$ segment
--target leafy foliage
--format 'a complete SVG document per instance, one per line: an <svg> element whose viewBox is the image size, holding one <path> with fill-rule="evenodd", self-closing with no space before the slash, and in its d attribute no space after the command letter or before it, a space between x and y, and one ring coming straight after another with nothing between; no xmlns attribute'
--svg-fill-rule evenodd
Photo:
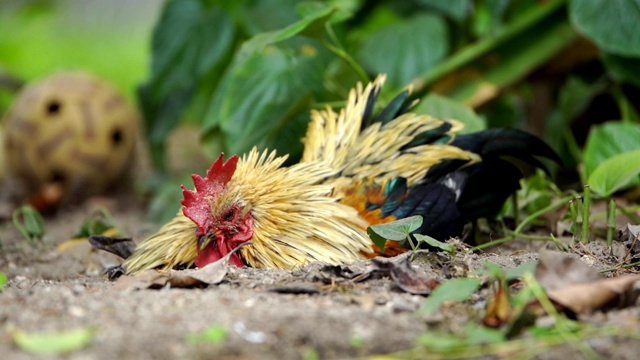
<svg viewBox="0 0 640 360"><path fill-rule="evenodd" d="M463 0L445 4L435 1L384 2L372 6L362 1L302 2L282 0L270 0L258 3L242 1L231 4L193 0L176 0L167 4L154 34L152 75L141 89L140 94L157 165L163 165L162 144L169 131L180 121L197 121L201 124L204 143L214 156L218 152L244 153L254 146L274 148L284 153L291 153L294 162L301 149L300 140L306 128L309 107L342 106L348 91L356 81L367 81L380 72L387 72L389 85L381 95L384 101L409 83L415 84L415 96L425 99L416 111L446 117L455 117L466 123L468 132L484 129L485 121L467 106L475 108L497 97L504 88L517 82L568 45L576 37L560 1L544 5L509 6L503 1L484 1L477 4L479 13L472 12L474 2ZM263 17L266 8L274 13L270 22ZM475 31L465 27L464 22L476 22ZM211 23L216 23L216 29L207 30Z"/></svg>
<svg viewBox="0 0 640 360"><path fill-rule="evenodd" d="M626 185L640 174L640 149L627 152L613 156L607 159L598 166L589 177L588 181L593 191L602 196L609 196Z"/></svg>

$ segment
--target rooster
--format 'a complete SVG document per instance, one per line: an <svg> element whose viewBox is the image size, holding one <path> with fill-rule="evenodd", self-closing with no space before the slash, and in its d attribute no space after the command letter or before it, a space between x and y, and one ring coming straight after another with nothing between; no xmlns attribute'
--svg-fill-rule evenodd
<svg viewBox="0 0 640 360"><path fill-rule="evenodd" d="M219 260L241 244L251 241L229 257L231 265L291 269L301 267L313 261L341 264L376 255L380 252L368 237L366 230L368 226L419 214L425 218L419 232L443 240L460 234L465 224L478 218L495 215L509 195L518 189L523 173L515 163L528 163L539 168L545 168L535 155L558 161L557 154L541 140L525 132L513 129L493 129L465 135L456 135L464 126L457 121L440 119L408 112L416 103L408 101L409 91L404 91L374 117L374 107L385 79L383 74L365 87L360 84L350 92L346 107L338 114L329 108L311 113L311 120L304 140L304 151L300 162L288 167L282 166L288 156L278 156L275 151L253 149L241 158L234 154L225 161L223 154L212 164L205 177L192 175L196 190L188 190L183 186L182 209L177 216L139 246L124 264L130 275L151 268L162 269L200 267ZM389 241L389 253L403 251Z"/></svg>

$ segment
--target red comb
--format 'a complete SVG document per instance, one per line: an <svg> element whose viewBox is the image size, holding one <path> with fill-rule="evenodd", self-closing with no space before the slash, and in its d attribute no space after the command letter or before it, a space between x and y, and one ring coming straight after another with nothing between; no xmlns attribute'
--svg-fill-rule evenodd
<svg viewBox="0 0 640 360"><path fill-rule="evenodd" d="M182 184L183 197L185 198L180 202L183 206L183 214L193 221L198 227L198 235L204 235L211 222L211 201L224 190L226 185L234 174L239 157L236 155L232 156L224 163L224 154L221 154L219 158L214 162L208 171L205 178L194 174L192 177L195 187L195 191L187 190Z"/></svg>

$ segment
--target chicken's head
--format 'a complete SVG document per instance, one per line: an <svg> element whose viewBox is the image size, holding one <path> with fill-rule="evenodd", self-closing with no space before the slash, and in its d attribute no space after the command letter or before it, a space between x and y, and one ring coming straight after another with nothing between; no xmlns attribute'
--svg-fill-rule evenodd
<svg viewBox="0 0 640 360"><path fill-rule="evenodd" d="M193 221L198 227L196 234L198 238L198 255L194 263L200 267L216 261L223 257L243 242L249 241L253 235L253 218L249 208L233 196L229 196L227 186L233 175L239 158L236 154L224 162L224 153L212 165L204 179L198 175L191 175L195 185L195 190L188 190L182 185L184 199L181 201L184 215ZM229 260L231 264L238 266L244 265L237 252Z"/></svg>

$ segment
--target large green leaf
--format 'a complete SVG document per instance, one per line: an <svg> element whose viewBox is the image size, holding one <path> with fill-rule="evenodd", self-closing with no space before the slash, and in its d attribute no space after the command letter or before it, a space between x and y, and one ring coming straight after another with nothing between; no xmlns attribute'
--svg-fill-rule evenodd
<svg viewBox="0 0 640 360"><path fill-rule="evenodd" d="M591 187L592 191L602 196L608 196L627 185L640 174L640 149L619 154L608 159L598 165L588 179L588 183Z"/></svg>
<svg viewBox="0 0 640 360"><path fill-rule="evenodd" d="M640 124L621 122L608 122L601 125L597 125L592 127L588 136L584 152L583 159L585 166L586 175L590 178L595 169L606 160L616 155L640 148Z"/></svg>
<svg viewBox="0 0 640 360"><path fill-rule="evenodd" d="M467 15L472 8L473 4L470 0L451 0L447 1L437 0L419 0L419 3L423 4L440 12L446 15L459 22L465 19Z"/></svg>
<svg viewBox="0 0 640 360"><path fill-rule="evenodd" d="M620 82L628 82L640 87L640 73L636 70L640 68L640 59L620 56L608 53L602 53L602 60L607 69L614 79Z"/></svg>
<svg viewBox="0 0 640 360"><path fill-rule="evenodd" d="M163 166L163 147L165 138L178 122L186 107L190 102L200 81L216 82L218 77L216 68L221 68L233 47L235 28L228 15L220 7L206 7L200 0L176 0L167 3L154 32L152 46L153 53L150 79L139 90L139 96L145 120L154 163L159 166Z"/></svg>
<svg viewBox="0 0 640 360"><path fill-rule="evenodd" d="M521 14L511 22L503 26L492 36L488 36L477 42L468 45L444 61L438 64L421 75L416 87L416 96L423 96L428 92L434 92L445 95L475 108L486 103L497 96L508 86L520 80L574 41L576 34L568 21L562 1L550 1L543 4L537 5Z"/></svg>
<svg viewBox="0 0 640 360"><path fill-rule="evenodd" d="M440 95L432 93L419 103L415 110L416 112L426 114L443 119L454 119L462 122L466 125L462 133L470 133L486 129L486 124L484 119L478 115L470 108L464 105Z"/></svg>
<svg viewBox="0 0 640 360"><path fill-rule="evenodd" d="M204 121L205 138L213 138L211 135L221 131L225 142L223 148L232 153L244 153L256 145L262 148L275 144L280 153L295 153L301 151L300 139L304 133L308 119L308 115L303 121L299 115L310 107L312 94L322 89L324 71L328 61L327 51L318 46L317 42L303 38L297 35L319 36L319 29L328 20L335 9L323 5L313 4L302 9L303 17L297 22L282 29L256 35L245 42L235 56L232 63L219 87L215 91ZM281 141L283 134L289 141L273 142L277 137Z"/></svg>
<svg viewBox="0 0 640 360"><path fill-rule="evenodd" d="M601 48L619 55L635 57L640 57L640 32L638 32L638 22L640 18L640 0L571 0L569 8L570 16L573 22L578 29L597 44Z"/></svg>
<svg viewBox="0 0 640 360"><path fill-rule="evenodd" d="M388 73L388 82L396 87L403 86L444 58L449 51L449 33L444 19L436 15L428 13L422 13L407 19L401 20L377 29L364 40L359 52L359 58L363 65L372 73Z"/></svg>
<svg viewBox="0 0 640 360"><path fill-rule="evenodd" d="M326 60L318 49L307 43L299 47L285 46L269 46L237 61L227 74L215 93L205 120L205 130L208 134L217 131L222 131L225 141L224 148L231 153L244 153L256 145L263 147L273 139L278 137L286 127L290 131L290 126L300 129L297 123L289 124L299 113L306 112L310 106L311 95L322 86L323 70ZM293 143L282 144L281 152L299 152L301 138L304 133L304 127L289 136Z"/></svg>
<svg viewBox="0 0 640 360"><path fill-rule="evenodd" d="M334 8L318 3L313 3L303 7L302 8L303 17L298 21L282 29L257 34L253 37L244 43L240 50L239 58L235 61L243 61L245 57L251 56L252 54L263 50L266 46L287 40L299 34L306 35L310 37L320 37L322 33L321 30L323 26L335 10Z"/></svg>

